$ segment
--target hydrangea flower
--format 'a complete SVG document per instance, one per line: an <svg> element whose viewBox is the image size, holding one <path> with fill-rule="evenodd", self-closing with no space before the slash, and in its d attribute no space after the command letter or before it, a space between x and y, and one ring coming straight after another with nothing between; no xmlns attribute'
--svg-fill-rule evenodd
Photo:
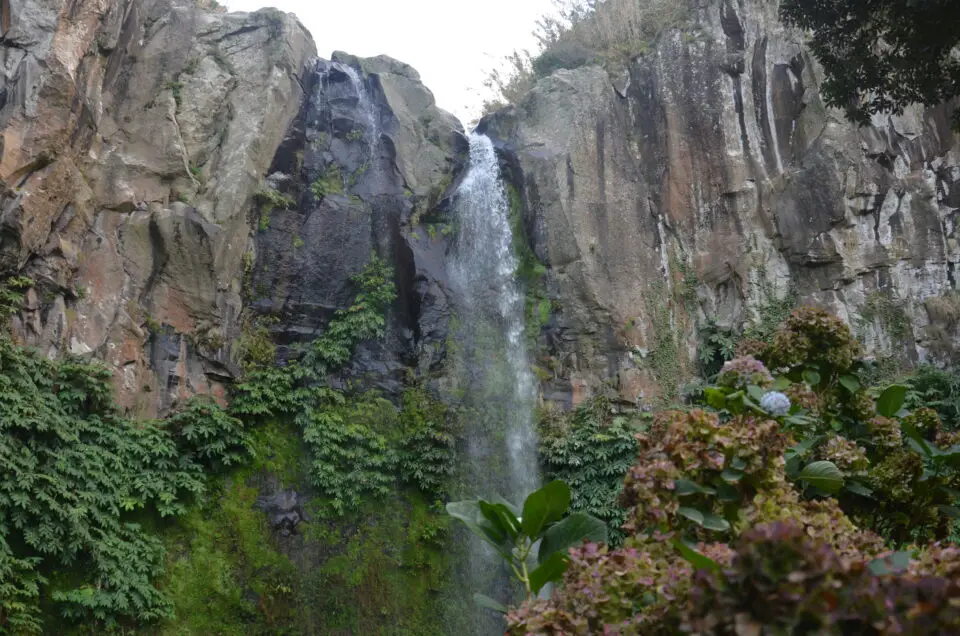
<svg viewBox="0 0 960 636"><path fill-rule="evenodd" d="M774 416L783 416L789 413L791 406L790 399L784 394L780 392L772 391L764 394L761 400L760 405L766 412Z"/></svg>
<svg viewBox="0 0 960 636"><path fill-rule="evenodd" d="M750 385L754 385L764 388L769 387L774 381L772 375L761 361L749 356L745 356L736 358L725 363L717 377L717 384L733 389L742 389Z"/></svg>

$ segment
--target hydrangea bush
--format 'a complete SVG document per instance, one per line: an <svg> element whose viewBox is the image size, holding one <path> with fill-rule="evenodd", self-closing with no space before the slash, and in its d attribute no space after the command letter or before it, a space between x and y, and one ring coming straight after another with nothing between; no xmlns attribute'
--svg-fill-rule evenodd
<svg viewBox="0 0 960 636"><path fill-rule="evenodd" d="M903 634L960 633L960 550L945 541L951 532L960 486L960 435L944 431L933 409L904 410L903 386L879 390L861 386L859 371L860 346L844 322L816 308L795 310L774 337L771 345L744 343L703 394L706 404L699 408L658 412L648 433L638 434L638 458L625 477L621 503L627 509L624 530L629 537L619 549L591 543L574 549L564 580L550 598L528 602L507 614L510 634Z"/></svg>

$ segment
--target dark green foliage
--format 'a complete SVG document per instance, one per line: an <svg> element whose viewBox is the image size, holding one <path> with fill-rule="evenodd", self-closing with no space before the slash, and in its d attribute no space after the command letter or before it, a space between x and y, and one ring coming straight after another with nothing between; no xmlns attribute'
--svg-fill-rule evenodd
<svg viewBox="0 0 960 636"><path fill-rule="evenodd" d="M638 450L635 436L639 429L624 416L614 414L608 402L602 398L595 398L579 406L573 413L560 415L542 414L538 427L540 456L547 478L560 480L568 484L572 492L572 510L586 512L607 523L609 540L612 545L619 545L625 537L621 527L625 519L625 511L617 502L623 487L623 478L636 458Z"/></svg>
<svg viewBox="0 0 960 636"><path fill-rule="evenodd" d="M819 0L785 0L780 9L782 18L788 23L811 31L811 48L827 75L819 88L828 105L844 109L852 120L866 125L874 113L901 113L908 104L936 105L946 101L960 93L960 61L953 52L960 43L960 35L954 27L960 20L960 4L951 0Z"/></svg>
<svg viewBox="0 0 960 636"><path fill-rule="evenodd" d="M215 469L239 465L249 461L253 452L250 434L240 420L232 416L208 396L197 396L186 401L166 422L167 429L180 441L181 453L208 467Z"/></svg>
<svg viewBox="0 0 960 636"><path fill-rule="evenodd" d="M20 580L7 580L5 585L30 592L39 580L27 566L33 564L50 579L61 567L71 567L83 576L55 579L52 597L61 613L72 618L113 623L119 621L148 621L169 615L169 605L151 582L163 570L163 548L159 541L136 523L134 513L154 512L164 516L183 513L186 498L204 492L203 466L177 445L177 440L156 422L132 423L113 409L109 370L103 367L74 360L51 361L13 345L6 337L0 337L0 463L0 527L10 549L5 560Z"/></svg>
<svg viewBox="0 0 960 636"><path fill-rule="evenodd" d="M960 373L953 369L942 370L930 365L922 365L907 381L911 389L908 399L907 407L913 409L921 407L927 407L936 410L945 429L951 431L960 430Z"/></svg>
<svg viewBox="0 0 960 636"><path fill-rule="evenodd" d="M708 377L717 373L723 364L734 357L738 338L736 333L733 329L721 326L711 319L699 330L699 340L698 353L702 374Z"/></svg>
<svg viewBox="0 0 960 636"><path fill-rule="evenodd" d="M2 286L0 284L0 325L5 324L8 317L17 312L22 308L24 293L35 283L32 279L25 277L9 277Z"/></svg>
<svg viewBox="0 0 960 636"><path fill-rule="evenodd" d="M386 322L386 310L397 296L393 279L393 270L382 260L374 256L366 267L352 279L359 291L351 307L339 311L321 336L313 342L304 360L304 367L321 378L330 372L339 369L349 361L356 344L365 340L382 337Z"/></svg>
<svg viewBox="0 0 960 636"><path fill-rule="evenodd" d="M335 164L331 164L327 168L324 174L317 178L311 185L311 191L318 201L322 201L326 196L334 194L342 194L344 190L344 186L343 179L340 167Z"/></svg>
<svg viewBox="0 0 960 636"><path fill-rule="evenodd" d="M456 471L455 436L451 433L448 421L449 415L446 405L432 398L422 387L413 387L404 393L400 420L403 437L400 442L398 455L399 473L404 481L415 485L427 496L438 500L443 498Z"/></svg>
<svg viewBox="0 0 960 636"><path fill-rule="evenodd" d="M325 508L337 515L343 515L346 510L356 509L365 497L383 498L393 490L394 479L395 454L383 432L387 422L395 416L394 407L387 401L373 397L347 400L337 391L322 388L315 390L315 402L296 418L312 458L310 473L313 483L325 500Z"/></svg>

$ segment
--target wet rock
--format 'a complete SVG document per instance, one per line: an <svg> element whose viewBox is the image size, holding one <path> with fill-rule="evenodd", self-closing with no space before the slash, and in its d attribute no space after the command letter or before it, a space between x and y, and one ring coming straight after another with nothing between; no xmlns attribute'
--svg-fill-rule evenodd
<svg viewBox="0 0 960 636"><path fill-rule="evenodd" d="M592 391L609 381L628 399L645 387L654 396L661 380L648 363L631 359L634 346L653 351L665 328L676 334L678 367L693 371L698 325L708 316L737 327L758 315L771 296L783 296L793 284L802 301L826 307L853 323L871 349L905 362L956 357L956 345L942 346L952 324L931 330L926 300L953 292L952 268L960 255L954 235L960 162L958 136L950 130L946 108L911 108L901 117L876 117L871 126L859 129L823 105L816 89L823 79L800 34L778 23L775 4L748 1L703 4L689 30L666 33L651 51L613 78L598 66L561 70L544 79L516 105L482 120L480 128L495 138L516 189L524 195L526 220L536 253L550 268L546 285L557 310L541 341L542 352L557 360L576 354L576 368L563 367L559 378ZM893 339L881 319L864 318L863 308L873 301L902 308L911 332ZM557 382L552 382L550 399L570 403L556 396Z"/></svg>

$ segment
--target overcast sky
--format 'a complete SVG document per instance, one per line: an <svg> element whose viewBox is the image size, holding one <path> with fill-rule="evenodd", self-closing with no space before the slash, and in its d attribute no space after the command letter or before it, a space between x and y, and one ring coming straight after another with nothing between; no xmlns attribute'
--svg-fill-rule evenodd
<svg viewBox="0 0 960 636"><path fill-rule="evenodd" d="M550 10L552 0L486 0L482 2L467 2L463 0L225 0L231 11L252 11L265 6L274 6L284 11L295 13L312 34L320 55L328 58L333 51L340 50L364 57L386 54L411 65L419 71L424 82L434 93L440 106L454 113L465 122L475 117L483 100L488 94L482 86L488 70L501 64L502 58L515 49L534 48L534 41L531 35L537 18Z"/></svg>

